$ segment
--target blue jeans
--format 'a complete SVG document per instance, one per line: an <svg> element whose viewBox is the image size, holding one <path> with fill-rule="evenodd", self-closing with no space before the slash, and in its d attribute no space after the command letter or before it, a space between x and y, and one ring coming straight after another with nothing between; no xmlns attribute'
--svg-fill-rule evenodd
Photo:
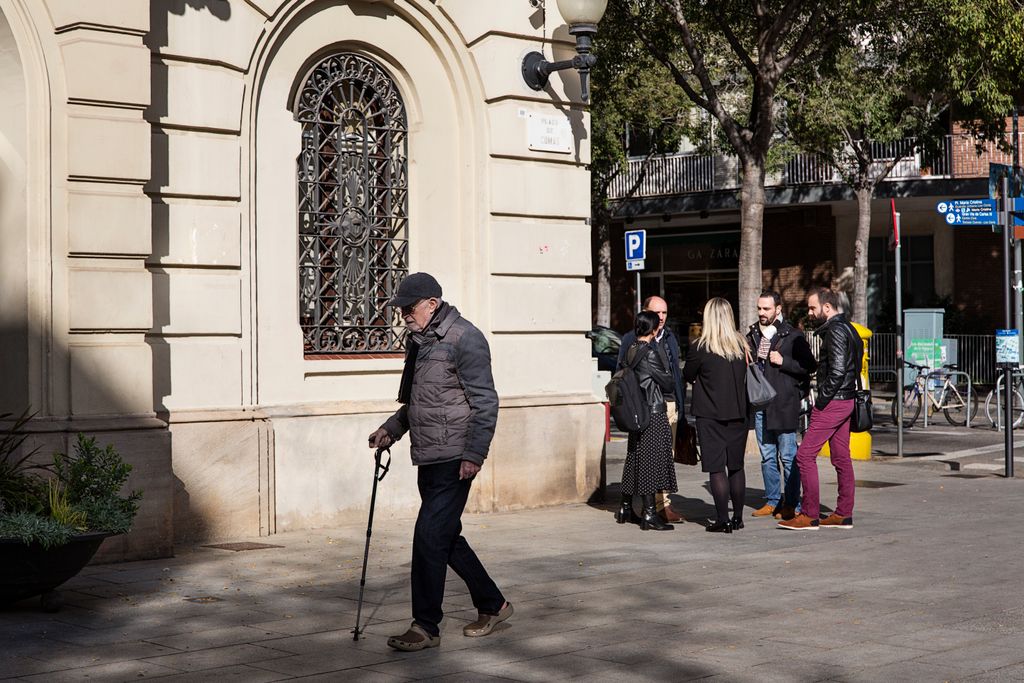
<svg viewBox="0 0 1024 683"><path fill-rule="evenodd" d="M792 507L798 507L800 500L800 470L793 467L795 457L797 450L797 436L795 431L785 432L765 429L765 412L762 410L755 413L755 432L761 455L761 467L764 483L766 501L768 505L777 506L781 500ZM785 485L785 494L783 499L780 477L779 461L781 461Z"/></svg>

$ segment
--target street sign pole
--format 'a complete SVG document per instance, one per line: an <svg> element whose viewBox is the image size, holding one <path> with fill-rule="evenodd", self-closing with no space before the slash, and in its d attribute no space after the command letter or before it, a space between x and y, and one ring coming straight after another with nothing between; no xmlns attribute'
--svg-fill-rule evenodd
<svg viewBox="0 0 1024 683"><path fill-rule="evenodd" d="M637 270L636 273L636 308L635 310L638 314L641 310L642 305L641 284L641 271Z"/></svg>
<svg viewBox="0 0 1024 683"><path fill-rule="evenodd" d="M1013 278L1014 300L1014 325L1020 335L1024 335L1024 293L1022 289L1022 247L1021 240L1013 239L1014 251L1014 269ZM1018 110L1015 103L1013 108L1012 119L1012 130L1013 172L1015 177L1020 164ZM1013 225L1012 219L1009 225Z"/></svg>
<svg viewBox="0 0 1024 683"><path fill-rule="evenodd" d="M902 458L904 449L904 421L903 417L904 409L904 382L903 357L904 346L903 341L902 275L901 270L901 236L900 213L895 211L895 199L891 203L893 215L895 238L895 289L896 311L896 339L897 357L901 360L897 365L897 380L895 389L897 398L897 456Z"/></svg>
<svg viewBox="0 0 1024 683"><path fill-rule="evenodd" d="M1004 276L1004 321L1006 329L1010 329L1014 322L1011 310L1012 297L1010 280L1011 274L1010 269L1011 241L1010 237L1013 226L1012 201L1009 197L1009 178L1004 176L1002 182L1003 218ZM1005 363L1003 367L1004 427L1005 477L1013 478L1013 426L1014 418L1012 410L1012 398L1015 394L1012 381L1013 367L1012 363Z"/></svg>

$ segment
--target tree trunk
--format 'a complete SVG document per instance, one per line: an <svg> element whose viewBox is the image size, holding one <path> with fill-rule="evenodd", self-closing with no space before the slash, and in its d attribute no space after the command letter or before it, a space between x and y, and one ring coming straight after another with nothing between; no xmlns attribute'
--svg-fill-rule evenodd
<svg viewBox="0 0 1024 683"><path fill-rule="evenodd" d="M762 236L765 195L764 191L765 169L763 160L744 161L742 183L740 195L741 213L741 237L738 270L738 279L739 301L738 320L740 331L757 321L756 300L763 288L762 263Z"/></svg>
<svg viewBox="0 0 1024 683"><path fill-rule="evenodd" d="M611 259L610 227L606 220L598 219L599 223L595 226L598 242L598 248L595 277L597 290L597 298L596 325L610 327L611 305L611 288L610 281Z"/></svg>
<svg viewBox="0 0 1024 683"><path fill-rule="evenodd" d="M868 250L870 234L873 188L863 186L856 190L858 209L858 222L854 248L854 286L852 302L853 311L848 314L849 319L867 326Z"/></svg>

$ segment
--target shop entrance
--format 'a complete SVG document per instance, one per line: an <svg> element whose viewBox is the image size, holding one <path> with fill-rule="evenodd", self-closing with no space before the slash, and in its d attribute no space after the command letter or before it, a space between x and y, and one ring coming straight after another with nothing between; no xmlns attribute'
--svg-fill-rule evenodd
<svg viewBox="0 0 1024 683"><path fill-rule="evenodd" d="M738 301L738 261L740 236L738 229L714 232L655 235L649 238L648 257L649 269L644 272L641 282L642 296L658 295L666 300L669 310L668 324L682 341L688 338L690 324L701 322L704 304L712 297L723 297L732 303L735 315Z"/></svg>

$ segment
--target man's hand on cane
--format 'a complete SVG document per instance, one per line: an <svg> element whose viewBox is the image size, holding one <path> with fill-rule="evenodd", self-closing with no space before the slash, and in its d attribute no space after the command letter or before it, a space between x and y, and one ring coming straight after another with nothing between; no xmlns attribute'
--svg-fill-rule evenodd
<svg viewBox="0 0 1024 683"><path fill-rule="evenodd" d="M369 446L372 449L382 449L390 447L393 444L394 440L388 432L383 427L370 434L368 438Z"/></svg>

